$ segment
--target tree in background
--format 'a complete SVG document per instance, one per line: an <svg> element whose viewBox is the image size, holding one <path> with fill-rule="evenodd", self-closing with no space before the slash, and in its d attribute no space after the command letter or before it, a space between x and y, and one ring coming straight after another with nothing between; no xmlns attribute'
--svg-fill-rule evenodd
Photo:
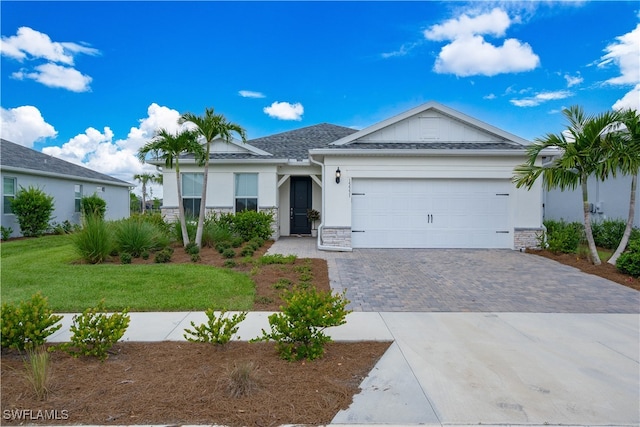
<svg viewBox="0 0 640 427"><path fill-rule="evenodd" d="M163 176L149 173L144 173L140 174L136 174L133 178L141 183L142 187L142 209L141 211L143 215L146 210L146 202L148 194L147 189L147 184L158 183L162 183L162 177Z"/></svg>
<svg viewBox="0 0 640 427"><path fill-rule="evenodd" d="M612 151L608 140L614 136L610 132L612 125L620 119L620 114L616 112L607 112L588 117L580 106L573 106L562 111L569 123L566 130L558 134L548 134L543 138L536 139L536 142L527 148L528 161L514 169L514 180L517 188L524 186L530 189L539 177L543 176L545 189L559 188L563 190L581 187L585 230L591 261L594 265L600 265L601 261L594 241L591 222L587 183L589 176L595 176L602 181L613 173L613 163L609 161ZM561 155L555 157L549 164L537 166L536 162L544 149L556 148L561 150Z"/></svg>
<svg viewBox="0 0 640 427"><path fill-rule="evenodd" d="M47 195L42 189L30 186L26 189L20 186L20 189L11 201L11 208L16 217L20 227L22 235L26 237L37 237L43 235L48 228L54 208L54 197Z"/></svg>
<svg viewBox="0 0 640 427"><path fill-rule="evenodd" d="M175 162L175 167L178 197L178 213L183 239L183 245L186 247L189 243L189 237L187 232L183 201L182 197L181 180L179 161L180 156L184 154L194 154L196 159L200 164L204 162L204 154L202 146L198 143L197 138L198 134L194 131L186 131L173 134L165 129L160 129L154 137L138 151L138 157L140 161L145 162L148 154L152 154L158 159L164 159L166 167L173 168Z"/></svg>
<svg viewBox="0 0 640 427"><path fill-rule="evenodd" d="M201 201L195 242L198 247L201 247L206 211L206 200L211 144L217 137L227 143L231 143L234 132L241 137L243 142L246 142L246 134L244 129L237 124L229 122L222 114L215 114L213 108L206 108L203 116L197 116L191 113L186 113L181 116L179 123L193 123L196 127L195 131L204 138L205 142L204 168L203 185Z"/></svg>

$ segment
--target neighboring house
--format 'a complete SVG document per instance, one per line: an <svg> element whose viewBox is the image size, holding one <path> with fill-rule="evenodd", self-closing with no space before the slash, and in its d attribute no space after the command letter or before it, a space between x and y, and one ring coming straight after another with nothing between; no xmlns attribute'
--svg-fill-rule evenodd
<svg viewBox="0 0 640 427"><path fill-rule="evenodd" d="M236 212L247 208L273 212L275 220L273 237L311 234L311 225L306 216L307 209L313 208L321 212L318 230L318 247L327 250L350 250L354 248L506 248L517 249L537 246L536 235L542 228L542 187L537 182L531 190L517 189L511 181L514 167L526 160L525 140L435 102L430 102L359 131L329 124L321 124L249 141L245 144L235 141L228 145L218 140L212 147L207 198L207 212ZM198 213L202 188L202 168L195 165L192 155L180 159L184 202L188 210ZM174 170L164 169L164 212L169 219L175 217L178 203Z"/></svg>
<svg viewBox="0 0 640 427"><path fill-rule="evenodd" d="M5 140L0 139L0 174L2 179L1 218L1 226L13 228L13 236L20 236L20 226L11 210L10 201L21 188L37 187L54 198L54 209L52 221L60 224L67 220L73 224L80 224L80 201L82 197L97 194L106 201L106 219L121 219L129 216L130 202L129 194L132 184L94 171Z"/></svg>
<svg viewBox="0 0 640 427"><path fill-rule="evenodd" d="M602 221L607 219L627 221L629 213L629 208L631 185L631 176L619 176L601 182L592 176L588 181L588 194L592 221ZM584 222L581 188L563 191L555 189L543 193L544 210L544 220L564 220L568 222ZM636 206L634 220L634 226L640 226L640 185L636 190Z"/></svg>

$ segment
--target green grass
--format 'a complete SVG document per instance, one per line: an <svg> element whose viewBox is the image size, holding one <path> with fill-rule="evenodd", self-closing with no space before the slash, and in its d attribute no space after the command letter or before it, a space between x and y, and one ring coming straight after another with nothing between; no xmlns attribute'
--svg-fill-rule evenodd
<svg viewBox="0 0 640 427"><path fill-rule="evenodd" d="M234 310L247 310L252 307L255 292L253 283L245 274L203 265L183 264L125 265L117 263L90 265L77 263L81 257L76 253L70 235L63 235L4 242L0 245L1 257L0 271L1 285L0 295L3 302L15 302L27 299L40 290L48 299L50 307L57 312L80 312L104 299L108 310L121 310L128 307L130 311L185 311L194 310L203 311L208 308Z"/></svg>

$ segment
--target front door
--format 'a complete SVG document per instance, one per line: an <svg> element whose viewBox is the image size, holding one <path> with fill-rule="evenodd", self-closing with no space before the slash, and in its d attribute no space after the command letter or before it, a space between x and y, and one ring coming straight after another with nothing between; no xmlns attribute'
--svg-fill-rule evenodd
<svg viewBox="0 0 640 427"><path fill-rule="evenodd" d="M312 185L310 177L291 177L290 194L290 234L311 234L311 224L307 217L307 210L312 208Z"/></svg>

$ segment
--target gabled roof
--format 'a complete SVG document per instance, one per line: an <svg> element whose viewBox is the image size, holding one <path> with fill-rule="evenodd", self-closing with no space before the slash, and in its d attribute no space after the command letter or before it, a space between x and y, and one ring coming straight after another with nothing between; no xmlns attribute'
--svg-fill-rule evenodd
<svg viewBox="0 0 640 427"><path fill-rule="evenodd" d="M330 147L338 147L356 149L360 148L365 149L408 149L412 148L431 149L520 149L529 144L529 141L507 132L436 102L431 101L344 137L332 143ZM426 142L412 141L378 141L371 137L376 133L384 129L389 128L401 122L426 113L432 112L452 120L461 125L491 136L491 141L430 141Z"/></svg>
<svg viewBox="0 0 640 427"><path fill-rule="evenodd" d="M72 163L62 160L3 139L0 139L0 164L3 170L7 170L37 175L73 178L78 178L84 181L89 181L114 185L130 187L132 184L121 180Z"/></svg>

